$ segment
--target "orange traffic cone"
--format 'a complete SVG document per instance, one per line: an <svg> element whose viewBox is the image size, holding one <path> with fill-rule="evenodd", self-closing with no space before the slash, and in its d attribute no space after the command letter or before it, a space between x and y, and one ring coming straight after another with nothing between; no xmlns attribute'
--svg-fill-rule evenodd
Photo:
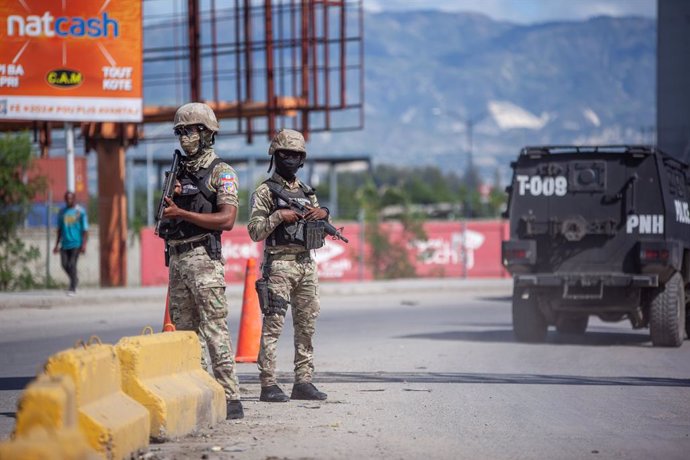
<svg viewBox="0 0 690 460"><path fill-rule="evenodd" d="M254 258L248 258L247 263L243 296L242 313L239 330L237 351L235 360L238 362L257 362L259 350L262 324L261 315L255 284L257 278L256 271L256 262Z"/></svg>
<svg viewBox="0 0 690 460"><path fill-rule="evenodd" d="M166 301L164 317L163 324L163 332L171 332L176 331L176 329L171 319L169 309L169 293L170 292L166 293Z"/></svg>

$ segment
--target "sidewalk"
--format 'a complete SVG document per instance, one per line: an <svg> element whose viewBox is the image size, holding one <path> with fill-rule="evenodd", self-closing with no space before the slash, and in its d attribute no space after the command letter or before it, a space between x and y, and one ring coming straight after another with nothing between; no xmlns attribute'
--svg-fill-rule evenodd
<svg viewBox="0 0 690 460"><path fill-rule="evenodd" d="M12 308L48 308L68 306L89 306L137 301L144 302L155 302L165 298L167 287L163 286L147 287L87 288L79 290L76 296L70 297L62 290L41 290L20 292L0 293L0 310ZM510 292L512 284L511 278L484 278L462 279L426 278L422 279L405 279L378 281L352 282L321 282L320 287L321 296L338 295L364 295L409 292L424 292L433 291L442 292L465 291L501 291ZM226 292L227 296L242 296L243 283L227 284Z"/></svg>

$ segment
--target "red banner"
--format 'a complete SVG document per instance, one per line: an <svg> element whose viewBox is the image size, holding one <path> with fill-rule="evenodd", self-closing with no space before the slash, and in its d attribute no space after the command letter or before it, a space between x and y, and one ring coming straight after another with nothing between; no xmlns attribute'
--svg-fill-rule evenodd
<svg viewBox="0 0 690 460"><path fill-rule="evenodd" d="M43 177L46 179L48 188L52 193L52 203L62 203L64 200L64 195L67 190L66 168L67 168L65 157L59 158L38 158L33 160L32 164L34 168L29 172L29 179L31 180L35 177ZM86 157L81 156L74 159L75 195L76 202L85 204L88 203L88 196L87 163ZM34 198L34 203L42 203L48 201L48 193L39 193Z"/></svg>
<svg viewBox="0 0 690 460"><path fill-rule="evenodd" d="M405 249L418 277L443 277L452 278L475 277L504 277L508 275L501 265L501 241L508 236L507 222L497 221L448 222L428 222L423 225L428 238L423 241L405 240L402 226L397 223L387 223L382 226L390 240L396 242ZM343 234L349 239L349 243L328 238L324 247L314 252L321 280L341 281L373 280L372 271L368 264L369 249L362 239L362 228L358 223L344 224ZM229 284L243 282L247 258L254 257L260 262L262 254L262 245L251 241L244 225L236 225L232 231L223 233L222 241L226 280ZM164 264L163 241L154 235L152 228L144 228L141 233L141 261L142 285L163 285L167 283L168 273Z"/></svg>

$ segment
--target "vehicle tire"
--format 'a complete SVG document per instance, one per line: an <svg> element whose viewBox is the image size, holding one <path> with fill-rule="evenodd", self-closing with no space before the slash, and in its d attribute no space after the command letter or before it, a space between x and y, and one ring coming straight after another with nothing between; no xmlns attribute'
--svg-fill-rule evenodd
<svg viewBox="0 0 690 460"><path fill-rule="evenodd" d="M684 340L686 323L685 310L685 296L683 279L680 273L676 272L671 277L664 286L660 287L653 293L650 305L650 329L651 341L654 346L675 347L681 346Z"/></svg>
<svg viewBox="0 0 690 460"><path fill-rule="evenodd" d="M690 285L687 285L685 291L685 339L690 339Z"/></svg>
<svg viewBox="0 0 690 460"><path fill-rule="evenodd" d="M539 309L536 297L525 288L514 285L512 303L512 309L513 329L516 340L520 342L535 343L545 342L548 324L543 314ZM523 294L526 294L525 298L523 298Z"/></svg>
<svg viewBox="0 0 690 460"><path fill-rule="evenodd" d="M556 328L559 333L565 334L584 335L588 325L589 315L565 314L560 314L556 321Z"/></svg>

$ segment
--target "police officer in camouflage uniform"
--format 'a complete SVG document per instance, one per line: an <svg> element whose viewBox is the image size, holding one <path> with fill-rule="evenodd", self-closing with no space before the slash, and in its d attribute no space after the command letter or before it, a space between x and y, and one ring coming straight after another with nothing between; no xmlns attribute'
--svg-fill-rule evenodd
<svg viewBox="0 0 690 460"><path fill-rule="evenodd" d="M167 198L160 234L166 241L166 260L169 266L169 294L171 319L178 330L191 330L197 332L202 348L202 366L207 370L206 353L210 355L214 376L225 390L228 419L239 419L243 417L238 380L235 373L235 361L227 324L228 305L225 294L224 261L221 254L221 232L233 229L238 209L238 180L235 170L215 155L213 146L219 127L214 111L204 103L190 103L179 107L174 118L174 131L184 152L173 200Z"/></svg>
<svg viewBox="0 0 690 460"><path fill-rule="evenodd" d="M252 197L252 207L248 228L250 236L254 241L265 241L262 269L263 277L257 284L263 316L262 332L258 362L261 385L260 401L283 402L290 400L277 384L275 370L277 343L283 328L287 309L291 307L294 330L294 365L295 379L290 398L302 400L324 400L328 397L311 383L314 371L312 339L315 331L315 323L320 311L317 268L304 237L310 224L328 218L328 209L320 207L313 189L296 178L296 171L303 166L306 155L305 141L301 133L284 128L275 136L270 145L271 164L275 163L275 173L258 187ZM271 192L271 188L276 188L307 206L308 210L303 215L291 209Z"/></svg>

